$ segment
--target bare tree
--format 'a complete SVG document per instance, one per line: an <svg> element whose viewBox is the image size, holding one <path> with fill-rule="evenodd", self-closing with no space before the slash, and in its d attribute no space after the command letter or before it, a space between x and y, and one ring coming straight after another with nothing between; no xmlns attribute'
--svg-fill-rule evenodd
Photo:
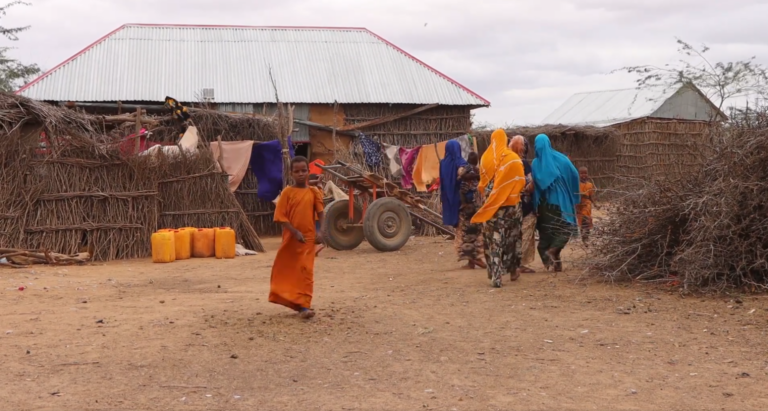
<svg viewBox="0 0 768 411"><path fill-rule="evenodd" d="M41 68L36 64L26 65L15 59L8 57L7 53L13 48L9 47L0 47L0 91L5 92L10 92L27 83L42 72ZM19 41L18 35L23 32L29 30L31 26L15 27L7 27L0 25L0 34L10 41ZM17 0L0 7L0 18L6 16L9 8L19 5L24 5L28 6L31 4L23 1Z"/></svg>
<svg viewBox="0 0 768 411"><path fill-rule="evenodd" d="M697 48L682 40L677 39L678 51L683 57L677 63L665 65L661 67L652 65L630 66L615 70L613 72L624 72L638 76L636 83L638 88L660 87L666 89L691 84L699 88L721 111L726 101L733 98L752 96L768 96L768 72L764 66L756 62L754 56L746 60L731 62L713 62L708 59L706 53L711 49L704 44Z"/></svg>

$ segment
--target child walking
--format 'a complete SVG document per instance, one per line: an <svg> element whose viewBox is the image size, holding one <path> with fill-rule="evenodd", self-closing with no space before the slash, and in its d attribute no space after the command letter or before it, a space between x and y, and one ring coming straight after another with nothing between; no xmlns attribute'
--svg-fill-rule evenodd
<svg viewBox="0 0 768 411"><path fill-rule="evenodd" d="M321 225L320 234L316 232L315 220L324 221L324 209L322 195L316 188L308 186L309 162L305 157L297 156L291 160L291 174L295 184L282 190L274 215L274 220L283 226L282 243L278 251L272 269L269 302L285 306L298 312L303 319L309 319L315 316L315 312L311 309L314 279L315 239L318 234L322 235L323 228Z"/></svg>
<svg viewBox="0 0 768 411"><path fill-rule="evenodd" d="M581 233L582 240L585 245L588 242L590 233L593 227L592 212L592 208L595 192L595 185L590 181L587 167L579 167L580 189L581 200L580 204L576 205L577 223Z"/></svg>

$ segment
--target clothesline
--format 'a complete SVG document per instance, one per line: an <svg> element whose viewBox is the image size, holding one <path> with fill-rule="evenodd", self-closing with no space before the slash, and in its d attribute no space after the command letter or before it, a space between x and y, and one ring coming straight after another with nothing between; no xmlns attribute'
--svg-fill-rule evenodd
<svg viewBox="0 0 768 411"><path fill-rule="evenodd" d="M393 178L401 178L401 187L408 189L415 186L418 191L427 191L429 186L435 183L439 178L439 163L445 155L445 146L448 141L408 148L394 145L382 144L362 134L359 140L367 165L375 168L383 166L382 152L387 159L388 167ZM467 159L470 152L477 152L477 142L475 138L467 134L455 139L462 146L462 157Z"/></svg>

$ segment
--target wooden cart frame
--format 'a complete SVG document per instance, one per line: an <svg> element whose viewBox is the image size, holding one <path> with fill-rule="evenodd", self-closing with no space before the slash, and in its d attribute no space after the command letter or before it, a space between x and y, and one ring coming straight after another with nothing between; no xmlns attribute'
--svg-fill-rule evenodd
<svg viewBox="0 0 768 411"><path fill-rule="evenodd" d="M440 215L427 207L422 200L379 175L366 172L358 166L339 161L329 165L320 167L326 173L335 178L336 182L346 187L349 198L336 200L327 205L325 209L326 236L325 241L330 247L339 250L352 250L366 240L376 249L383 252L397 251L406 244L412 233L412 219L416 219L448 235L455 235L453 230L435 222L443 220Z"/></svg>

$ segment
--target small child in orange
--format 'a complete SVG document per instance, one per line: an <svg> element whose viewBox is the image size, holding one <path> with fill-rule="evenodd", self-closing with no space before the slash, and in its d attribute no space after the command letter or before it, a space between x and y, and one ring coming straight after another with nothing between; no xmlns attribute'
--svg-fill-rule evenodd
<svg viewBox="0 0 768 411"><path fill-rule="evenodd" d="M576 206L577 222L581 232L582 242L587 243L591 231L593 227L592 212L592 207L596 190L594 184L590 181L587 167L580 167L579 169L581 202Z"/></svg>

